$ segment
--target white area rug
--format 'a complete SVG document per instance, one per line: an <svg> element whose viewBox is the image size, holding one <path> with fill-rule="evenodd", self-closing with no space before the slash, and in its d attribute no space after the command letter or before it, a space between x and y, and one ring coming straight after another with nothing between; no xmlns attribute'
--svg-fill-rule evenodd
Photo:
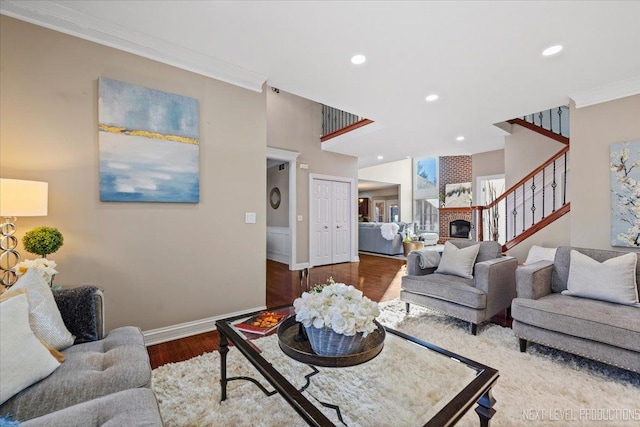
<svg viewBox="0 0 640 427"><path fill-rule="evenodd" d="M541 346L531 345L527 353L520 353L517 340L510 329L491 324L480 327L477 336L469 335L466 323L414 306L409 315L405 315L403 302L381 303L382 313L378 320L384 324L500 370L500 377L494 389L496 415L492 421L492 426L636 426L640 421L640 375ZM244 381L232 381L228 387L228 399L220 404L219 368L219 353L213 352L179 363L165 365L153 370L153 389L157 395L165 426L305 426L293 409L278 395L267 397L254 385ZM376 413L375 405L367 405L370 416L347 420L349 426L403 426L402 413ZM246 375L261 380L260 374L233 347L228 354L228 375ZM405 386L391 378L379 378L374 371L368 379L351 379L346 371L341 381L387 381L383 386L406 394ZM464 426L478 426L478 418L472 409L458 424ZM259 344L266 351L278 351L276 337L262 338L271 341ZM343 398L346 405L352 400L347 393Z"/></svg>

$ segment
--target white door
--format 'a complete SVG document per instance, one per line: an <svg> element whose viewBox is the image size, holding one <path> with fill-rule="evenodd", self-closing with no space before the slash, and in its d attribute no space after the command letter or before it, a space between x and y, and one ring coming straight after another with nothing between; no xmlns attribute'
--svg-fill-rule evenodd
<svg viewBox="0 0 640 427"><path fill-rule="evenodd" d="M313 255L314 253L313 265L323 265L332 263L332 259L331 234L332 230L331 211L331 203L332 181L327 181L314 179L313 182L313 218L312 231L314 234L313 243L314 241Z"/></svg>
<svg viewBox="0 0 640 427"><path fill-rule="evenodd" d="M350 261L350 248L351 224L350 211L351 199L349 183L317 179L313 179L312 183L313 195L313 212L312 225L313 241L311 264L317 266Z"/></svg>
<svg viewBox="0 0 640 427"><path fill-rule="evenodd" d="M348 262L350 259L350 237L351 233L350 208L351 203L350 196L350 183L342 182L332 182L333 202L332 206L333 216L333 233L332 238L333 242L332 263Z"/></svg>

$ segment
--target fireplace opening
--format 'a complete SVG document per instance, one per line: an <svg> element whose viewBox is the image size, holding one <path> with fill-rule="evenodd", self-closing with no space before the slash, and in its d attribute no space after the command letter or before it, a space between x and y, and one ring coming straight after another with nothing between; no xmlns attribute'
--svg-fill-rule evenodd
<svg viewBox="0 0 640 427"><path fill-rule="evenodd" d="M469 238L470 228L471 225L469 221L460 219L449 222L449 237L454 238Z"/></svg>

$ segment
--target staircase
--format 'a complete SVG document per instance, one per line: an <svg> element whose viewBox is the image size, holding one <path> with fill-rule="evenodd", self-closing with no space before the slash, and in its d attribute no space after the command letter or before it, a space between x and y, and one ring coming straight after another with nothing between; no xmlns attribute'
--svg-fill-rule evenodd
<svg viewBox="0 0 640 427"><path fill-rule="evenodd" d="M503 244L503 251L508 250L564 215L570 211L570 201L568 185L569 159L569 144L568 107L563 106L558 108L511 120L508 123L521 125L531 130L565 144L565 147L486 206L474 206L473 210L476 227L477 241L494 240ZM506 235L500 236L497 232L503 224ZM483 232L487 223L489 231L488 236Z"/></svg>
<svg viewBox="0 0 640 427"><path fill-rule="evenodd" d="M321 142L323 142L359 128L368 124L373 123L373 121L335 108L324 105L322 105L322 118L323 116Z"/></svg>

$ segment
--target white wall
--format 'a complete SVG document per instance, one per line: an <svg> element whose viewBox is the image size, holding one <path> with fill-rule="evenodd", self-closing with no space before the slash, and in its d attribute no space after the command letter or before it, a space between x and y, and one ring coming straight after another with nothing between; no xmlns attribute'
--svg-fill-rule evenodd
<svg viewBox="0 0 640 427"><path fill-rule="evenodd" d="M412 167L413 161L408 159L398 161L370 167L364 168L358 170L358 179L399 184L399 190L400 219L404 222L413 222L413 196Z"/></svg>

